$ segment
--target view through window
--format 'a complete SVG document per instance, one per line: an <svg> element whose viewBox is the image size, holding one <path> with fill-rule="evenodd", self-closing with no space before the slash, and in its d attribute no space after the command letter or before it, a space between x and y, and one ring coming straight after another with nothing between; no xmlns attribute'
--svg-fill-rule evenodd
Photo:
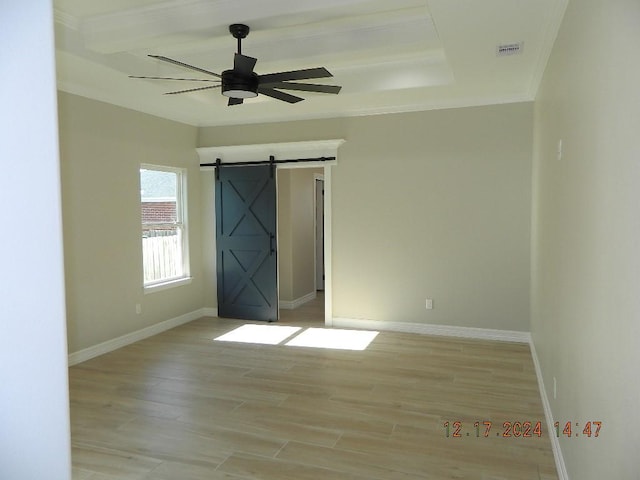
<svg viewBox="0 0 640 480"><path fill-rule="evenodd" d="M145 165L140 168L142 222L142 235L144 278L144 286L149 287L189 277L187 258L185 221L186 215L184 198L186 192L184 174L182 170L163 167Z"/></svg>

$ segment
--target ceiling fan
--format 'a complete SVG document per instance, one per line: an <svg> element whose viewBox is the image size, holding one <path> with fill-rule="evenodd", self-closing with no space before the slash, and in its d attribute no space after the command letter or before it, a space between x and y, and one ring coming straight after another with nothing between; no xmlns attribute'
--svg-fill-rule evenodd
<svg viewBox="0 0 640 480"><path fill-rule="evenodd" d="M216 85L167 92L166 95L172 95L217 88L221 88L222 94L229 97L228 106L242 104L245 98L252 98L261 94L290 103L296 103L305 99L280 90L288 90L338 94L342 86L294 82L291 81L332 77L333 76L326 68L321 67L260 75L256 74L253 70L257 62L256 58L243 55L241 41L249 35L250 28L243 24L231 24L229 30L233 37L237 39L237 52L234 56L234 67L219 74L160 55L149 55L149 57L218 78L219 80L188 78L153 77L145 76L130 76L130 78L203 82L216 82Z"/></svg>

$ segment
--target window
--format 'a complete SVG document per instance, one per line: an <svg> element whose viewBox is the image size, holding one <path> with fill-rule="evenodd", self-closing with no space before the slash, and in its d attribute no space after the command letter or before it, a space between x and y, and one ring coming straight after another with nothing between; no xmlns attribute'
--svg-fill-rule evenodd
<svg viewBox="0 0 640 480"><path fill-rule="evenodd" d="M140 170L143 262L145 290L185 283L189 278L188 246L186 223L186 173L180 169L147 165L142 165Z"/></svg>

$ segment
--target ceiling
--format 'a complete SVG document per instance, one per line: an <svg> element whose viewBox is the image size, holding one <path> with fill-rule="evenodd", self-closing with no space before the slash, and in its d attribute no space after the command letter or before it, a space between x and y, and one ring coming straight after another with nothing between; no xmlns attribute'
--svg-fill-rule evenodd
<svg viewBox="0 0 640 480"><path fill-rule="evenodd" d="M64 91L196 126L223 125L351 116L527 101L533 100L568 0L151 0L54 0L58 88ZM227 29L231 23L246 23L252 30L242 44L242 53L259 59L254 71L259 74L325 66L335 77L310 82L342 85L340 95L296 92L306 100L292 105L262 95L230 108L218 89L173 95L163 93L202 86L196 82L130 79L128 75L181 77L212 79L205 75L150 58L149 54L165 56L218 73L232 68L236 42ZM497 45L522 43L521 54L497 56Z"/></svg>

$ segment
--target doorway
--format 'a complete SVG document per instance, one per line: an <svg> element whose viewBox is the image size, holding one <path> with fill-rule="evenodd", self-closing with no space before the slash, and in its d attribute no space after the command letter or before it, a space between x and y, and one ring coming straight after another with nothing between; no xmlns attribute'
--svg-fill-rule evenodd
<svg viewBox="0 0 640 480"><path fill-rule="evenodd" d="M232 308L225 313L222 300L218 299L219 315L234 318L273 321L282 317L288 318L304 312L299 308L306 304L307 315L311 310L319 325L329 324L327 314L330 297L327 293L328 275L324 266L330 255L330 245L326 240L324 225L328 210L327 179L330 167L318 164L294 168L278 167L274 173L277 199L277 225L273 230L274 234L269 235L270 228L262 228L262 220L255 218L255 210L263 210L266 204L263 198L254 206L243 204L234 206L236 212L227 217L233 219L232 226L243 226L232 233L253 234L248 227L258 227L259 233L265 237L261 249L238 248L242 251L225 253L233 265L243 270L233 272L229 278L234 282L241 280L245 285L231 287L228 280L218 278L218 296L221 289L234 292L235 297L230 301L235 306L239 299L248 304L252 309L269 297L261 294L264 290L262 284L259 293L255 288L252 272L258 273L259 281L264 283L267 269L251 267L252 262L263 262L271 254L277 258L277 270L272 277L276 294L276 314L263 317L253 317L252 313L246 314ZM241 179L236 178L231 197L234 203L238 203L238 195L250 202L265 195L248 188L253 181L242 183ZM220 209L230 203L218 195L219 182L216 182L216 228L225 215ZM224 245L225 239L217 239L216 246L218 260L216 267L218 277L224 262L221 258L219 245ZM220 172L240 172L257 167L238 167L221 168ZM281 200L284 195L289 203L282 207ZM242 215L246 219L240 222Z"/></svg>
<svg viewBox="0 0 640 480"><path fill-rule="evenodd" d="M324 257L323 244L318 245L318 235L323 236L323 220L317 218L318 204L316 178L323 179L324 169L313 166L305 167L296 166L296 168L279 168L277 175L278 203L278 259L279 299L280 313L283 320L289 320L298 315L305 315L309 321L311 316L315 316L317 325L324 324L324 298L318 290L318 269L321 279L324 271L323 261ZM324 200L320 197L320 211L324 210ZM315 307L310 309L312 302ZM318 249L322 251L318 256ZM322 259L320 264L318 258Z"/></svg>

